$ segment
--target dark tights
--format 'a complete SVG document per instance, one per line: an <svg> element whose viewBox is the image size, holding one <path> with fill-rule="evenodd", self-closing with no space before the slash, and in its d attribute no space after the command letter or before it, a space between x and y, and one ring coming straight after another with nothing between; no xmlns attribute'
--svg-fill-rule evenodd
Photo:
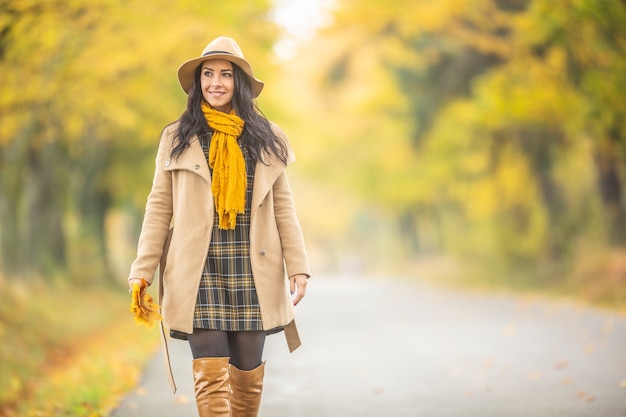
<svg viewBox="0 0 626 417"><path fill-rule="evenodd" d="M262 356L265 339L265 331L228 332L195 328L193 333L188 336L188 338L192 353L194 359L209 357L230 357L230 363L240 369L246 371L251 370L259 366L262 362Z"/></svg>

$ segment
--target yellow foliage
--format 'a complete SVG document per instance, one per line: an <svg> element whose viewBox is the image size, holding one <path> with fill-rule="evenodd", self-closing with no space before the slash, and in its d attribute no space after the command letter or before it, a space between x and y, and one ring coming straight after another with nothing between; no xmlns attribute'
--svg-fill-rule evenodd
<svg viewBox="0 0 626 417"><path fill-rule="evenodd" d="M124 321L127 292L96 286L56 286L37 281L18 281L11 283L0 282L0 289L3 301L0 305L0 321L5 329L5 340L0 349L0 413L4 416L91 416L77 409L89 406L100 415L107 415L122 395L136 384L144 365L158 347L158 339L152 331L137 334L135 325L130 321ZM124 349L118 348L132 338L133 342L125 345Z"/></svg>
<svg viewBox="0 0 626 417"><path fill-rule="evenodd" d="M159 312L160 307L153 299L151 295L145 292L148 283L142 277L142 285L134 284L132 289L130 310L134 315L135 322L137 326L143 325L152 329L157 321L161 321L164 319Z"/></svg>

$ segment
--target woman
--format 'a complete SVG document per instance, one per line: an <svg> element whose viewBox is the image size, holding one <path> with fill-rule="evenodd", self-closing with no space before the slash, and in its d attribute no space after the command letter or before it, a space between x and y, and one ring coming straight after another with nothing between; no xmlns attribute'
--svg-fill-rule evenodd
<svg viewBox="0 0 626 417"><path fill-rule="evenodd" d="M200 416L257 416L260 402L264 372L262 354L266 335L284 330L291 352L300 344L294 320L293 308L304 296L310 272L301 229L297 218L285 169L295 159L287 138L280 128L263 117L254 102L265 84L256 78L237 43L231 38L219 37L208 44L199 57L188 60L178 69L178 79L188 98L187 108L178 121L165 128L159 146L152 189L148 198L136 259L131 268L129 283L131 288L145 278L149 284L160 261L162 293L161 307L165 323L173 336L188 339L192 352L196 399Z"/></svg>

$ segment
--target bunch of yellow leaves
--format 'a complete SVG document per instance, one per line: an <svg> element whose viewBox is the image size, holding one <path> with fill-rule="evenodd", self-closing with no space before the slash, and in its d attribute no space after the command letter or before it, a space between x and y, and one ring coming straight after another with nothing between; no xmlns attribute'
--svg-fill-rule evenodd
<svg viewBox="0 0 626 417"><path fill-rule="evenodd" d="M144 325L149 328L153 328L156 321L164 320L159 312L159 305L153 300L152 296L143 291L147 287L147 283L143 277L142 279L141 287L137 284L133 284L130 310L134 315L134 319L137 326Z"/></svg>

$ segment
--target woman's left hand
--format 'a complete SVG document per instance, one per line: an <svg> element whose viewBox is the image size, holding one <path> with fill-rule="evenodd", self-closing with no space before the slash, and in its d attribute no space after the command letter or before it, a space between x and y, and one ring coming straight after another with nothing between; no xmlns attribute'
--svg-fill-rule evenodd
<svg viewBox="0 0 626 417"><path fill-rule="evenodd" d="M295 307L302 299L305 296L307 283L308 279L307 275L301 274L297 274L289 277L290 283L290 291L292 295L296 294L294 299L293 304Z"/></svg>

